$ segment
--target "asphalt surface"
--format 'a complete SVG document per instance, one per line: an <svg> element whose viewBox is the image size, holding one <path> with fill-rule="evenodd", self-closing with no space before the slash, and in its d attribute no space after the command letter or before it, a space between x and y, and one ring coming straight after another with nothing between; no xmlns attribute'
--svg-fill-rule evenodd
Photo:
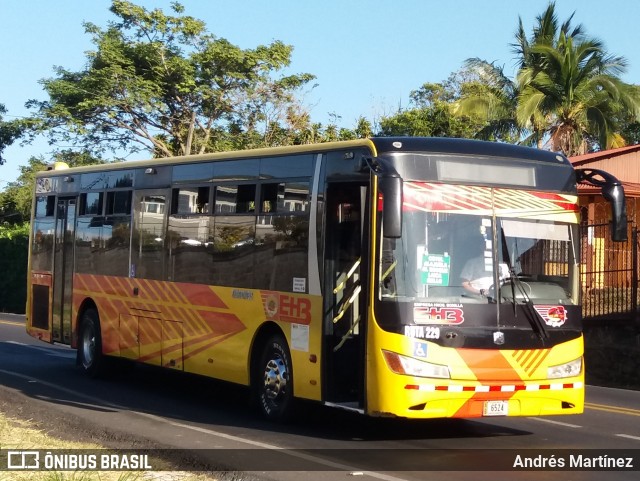
<svg viewBox="0 0 640 481"><path fill-rule="evenodd" d="M86 378L75 365L75 351L63 346L45 344L26 335L22 317L0 314L0 409L8 415L31 420L41 428L61 438L95 442L110 448L127 449L168 449L158 453L181 469L216 471L216 476L228 479L273 479L277 480L338 479L356 475L358 479L413 480L529 479L536 480L637 480L640 467L640 392L588 386L586 411L583 415L540 418L497 418L478 420L443 420L413 421L370 418L313 404L303 404L300 417L293 424L279 425L263 421L249 403L248 389L221 382L145 366L120 365L109 378L96 380ZM566 457L584 452L596 456L631 455L638 465L634 471L603 471L596 469L573 471L516 469L489 471L501 455L516 461L525 457ZM416 466L416 456L428 470L408 470L405 466Z"/></svg>

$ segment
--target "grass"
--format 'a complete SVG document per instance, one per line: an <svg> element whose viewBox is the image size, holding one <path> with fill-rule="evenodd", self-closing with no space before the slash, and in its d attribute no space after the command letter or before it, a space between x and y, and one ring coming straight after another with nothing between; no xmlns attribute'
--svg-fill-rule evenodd
<svg viewBox="0 0 640 481"><path fill-rule="evenodd" d="M215 479L207 475L178 471L170 471L167 463L160 460L153 459L153 467L158 466L161 470L149 472L137 471L31 471L0 471L0 481L215 481ZM101 445L60 440L49 435L33 427L30 422L7 417L0 411L0 449L4 450L9 449L30 450L44 449L48 450L61 449L85 449L94 450L104 449Z"/></svg>

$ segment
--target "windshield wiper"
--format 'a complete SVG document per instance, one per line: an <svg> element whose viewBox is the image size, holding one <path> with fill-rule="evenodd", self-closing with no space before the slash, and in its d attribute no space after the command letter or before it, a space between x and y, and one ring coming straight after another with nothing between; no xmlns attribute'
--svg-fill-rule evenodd
<svg viewBox="0 0 640 481"><path fill-rule="evenodd" d="M511 261L505 235L503 229L501 229L501 239L503 250L507 252L506 261L510 276L512 293L512 300L514 307L514 316L516 309L516 297L515 288L517 288L525 302L527 318L533 329L541 340L549 339L549 334L546 328L542 317L535 308L531 299L527 293L522 281L517 275Z"/></svg>
<svg viewBox="0 0 640 481"><path fill-rule="evenodd" d="M549 338L549 335L544 323L543 319L536 309L524 286L522 280L518 277L513 269L509 268L511 279L512 288L517 287L519 292L525 301L526 308L524 313L528 313L527 317L538 336L543 340ZM516 300L515 295L513 297L514 309L515 311Z"/></svg>

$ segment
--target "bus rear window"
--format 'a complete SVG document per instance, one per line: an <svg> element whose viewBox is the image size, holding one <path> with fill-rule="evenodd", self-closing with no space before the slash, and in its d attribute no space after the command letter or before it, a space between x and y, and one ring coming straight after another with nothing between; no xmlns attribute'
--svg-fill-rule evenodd
<svg viewBox="0 0 640 481"><path fill-rule="evenodd" d="M46 196L36 196L36 203L35 216L38 218L46 217L50 217L54 215L55 209L55 195L50 195Z"/></svg>

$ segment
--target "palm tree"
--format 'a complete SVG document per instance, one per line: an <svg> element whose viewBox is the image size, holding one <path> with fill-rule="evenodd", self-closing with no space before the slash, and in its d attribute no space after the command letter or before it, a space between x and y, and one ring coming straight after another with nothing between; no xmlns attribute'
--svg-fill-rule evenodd
<svg viewBox="0 0 640 481"><path fill-rule="evenodd" d="M555 13L555 3L551 2L542 15L537 17L532 36L528 40L520 18L513 51L517 54L519 68L515 81L509 80L501 69L490 63L477 59L469 59L466 65L476 68L483 87L470 88L455 105L457 114L481 116L487 124L476 136L483 138L500 138L507 128L520 136L519 143L541 147L546 143L553 151L561 151L567 155L576 155L597 147L608 148L624 145L624 140L620 134L617 118L638 118L640 113L640 96L637 89L621 81L619 76L626 70L625 58L608 55L601 41L586 37L582 25L572 27L573 14L560 26Z"/></svg>
<svg viewBox="0 0 640 481"><path fill-rule="evenodd" d="M517 56L519 69L536 66L540 68L542 64L540 56L531 50L531 46L538 45L548 45L552 46L559 32L567 36L575 38L584 37L584 30L581 24L574 27L570 26L575 12L558 28L558 20L555 11L555 2L551 2L544 12L536 17L536 23L533 28L531 39L527 39L526 33L524 27L521 16L519 19L519 24L515 35L516 43L512 44L512 50Z"/></svg>
<svg viewBox="0 0 640 481"><path fill-rule="evenodd" d="M483 120L485 124L476 134L477 138L485 140L501 140L506 141L523 139L521 143L528 144L531 139L530 134L527 129L518 124L515 113L517 108L518 88L516 84L506 76L502 67L478 58L471 58L466 61L464 67L472 75L475 80L465 82L461 86L460 98L454 104L454 114Z"/></svg>
<svg viewBox="0 0 640 481"><path fill-rule="evenodd" d="M561 31L553 44L533 44L528 51L537 57L537 65L524 66L518 73L517 80L520 90L515 117L520 125L535 117L546 119L545 131L549 138L550 148L569 156L583 154L593 147L588 139L596 139L598 146L603 149L624 145L624 141L618 132L617 118L622 114L629 113L636 118L640 112L640 100L635 89L620 80L619 75L625 71L626 62L623 58L607 55L600 41L579 36L573 37Z"/></svg>

